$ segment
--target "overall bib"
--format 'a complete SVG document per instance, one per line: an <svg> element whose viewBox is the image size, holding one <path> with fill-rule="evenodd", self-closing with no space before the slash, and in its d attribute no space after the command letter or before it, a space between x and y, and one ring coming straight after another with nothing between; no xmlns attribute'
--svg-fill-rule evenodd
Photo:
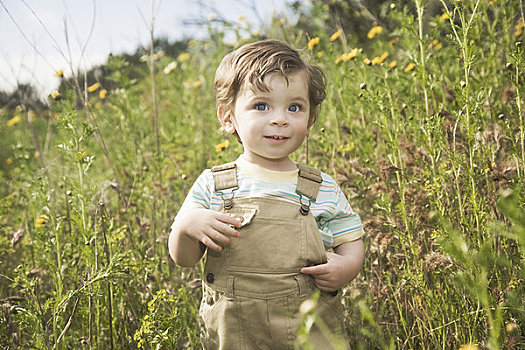
<svg viewBox="0 0 525 350"><path fill-rule="evenodd" d="M215 191L220 193L223 201L220 210L241 219L242 226L239 230L239 236L228 246L224 246L220 253L208 249L203 281L203 296L199 314L203 331L201 335L203 345L206 350L217 349L231 350L242 349L265 349L269 350L292 349L301 321L298 311L300 304L316 291L313 278L300 272L301 267L326 263L326 255L316 222L309 210L310 201L315 201L322 179L319 170L300 165L296 192L302 198L297 204L264 198L235 198L237 183L236 164L230 163L212 168L215 184ZM308 340L314 345L314 349L333 349L328 339L345 339L341 298L341 292L331 293L321 291L318 303L317 310L331 334L325 334L316 326L312 327Z"/></svg>

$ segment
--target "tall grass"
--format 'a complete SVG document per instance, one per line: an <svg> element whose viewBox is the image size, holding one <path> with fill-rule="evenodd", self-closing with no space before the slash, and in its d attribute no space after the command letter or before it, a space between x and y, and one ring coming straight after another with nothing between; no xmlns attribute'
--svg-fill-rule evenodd
<svg viewBox="0 0 525 350"><path fill-rule="evenodd" d="M414 0L412 8L387 4L383 10L396 25L369 38L342 33L332 41L328 40L337 29L326 15L326 4L317 3L311 11L316 29L307 32L276 18L265 34L300 47L324 70L328 80L328 98L308 141L308 161L334 176L365 223L367 252L363 273L344 290L347 329L354 348L452 349L469 346L482 349L524 349L525 193L523 186L525 166L523 91L523 20L518 2L467 0L441 3L443 16L429 17L424 0ZM209 39L191 42L187 51L173 58L152 47L143 64L131 65L121 56L108 57L106 81L115 86L105 95L95 88L62 89L60 98L49 98L50 112L37 113L22 105L15 110L2 109L1 141L0 258L2 269L0 276L0 342L5 348L30 347L45 349L170 348L198 348L197 312L200 294L200 268L179 268L169 260L166 245L170 224L195 178L206 167L234 159L242 147L231 138L228 146L214 114L213 74L221 58L235 46L258 38L246 22L239 27L209 23ZM298 160L307 160L304 147L293 156ZM317 36L320 42L308 51L307 42ZM237 40L235 45L225 43L226 32Z"/></svg>

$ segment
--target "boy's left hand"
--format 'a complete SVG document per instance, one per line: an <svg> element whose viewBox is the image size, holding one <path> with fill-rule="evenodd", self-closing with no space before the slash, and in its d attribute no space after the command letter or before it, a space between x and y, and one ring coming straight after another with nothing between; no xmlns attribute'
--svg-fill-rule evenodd
<svg viewBox="0 0 525 350"><path fill-rule="evenodd" d="M301 273L312 275L315 281L315 285L320 289L330 292L336 291L348 283L356 277L361 267L364 256L364 246L362 240L358 240L343 244L335 248L335 253L327 252L327 263L314 266L305 267L301 268Z"/></svg>

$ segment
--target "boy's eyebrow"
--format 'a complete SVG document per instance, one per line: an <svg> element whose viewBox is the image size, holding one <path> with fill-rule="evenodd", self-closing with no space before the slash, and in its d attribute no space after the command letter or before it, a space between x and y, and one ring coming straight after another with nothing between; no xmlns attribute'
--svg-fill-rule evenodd
<svg viewBox="0 0 525 350"><path fill-rule="evenodd" d="M249 101L260 100L269 100L273 98L270 96L268 96L264 93L256 93L258 94L253 94L253 95L249 97ZM304 103L307 103L309 100L301 96L295 96L297 97L293 97L289 100L296 101L300 101Z"/></svg>

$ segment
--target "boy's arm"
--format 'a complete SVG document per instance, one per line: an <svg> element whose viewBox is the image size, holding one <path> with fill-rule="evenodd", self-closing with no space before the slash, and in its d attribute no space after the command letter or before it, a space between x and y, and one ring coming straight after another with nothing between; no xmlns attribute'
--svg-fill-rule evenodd
<svg viewBox="0 0 525 350"><path fill-rule="evenodd" d="M233 227L241 228L241 224L239 220L227 214L207 209L185 209L178 214L172 226L172 230L169 237L168 244L170 255L175 262L181 266L193 266L197 264L202 257L206 247L218 251L222 249L218 243L231 244L231 237L238 237L238 233Z"/></svg>
<svg viewBox="0 0 525 350"><path fill-rule="evenodd" d="M362 238L354 241L344 243L334 248L334 253L327 252L327 263L308 267L302 267L301 272L305 274L309 274L314 277L316 286L320 289L331 292L339 289L354 279L358 274L361 268L364 258L365 247Z"/></svg>

